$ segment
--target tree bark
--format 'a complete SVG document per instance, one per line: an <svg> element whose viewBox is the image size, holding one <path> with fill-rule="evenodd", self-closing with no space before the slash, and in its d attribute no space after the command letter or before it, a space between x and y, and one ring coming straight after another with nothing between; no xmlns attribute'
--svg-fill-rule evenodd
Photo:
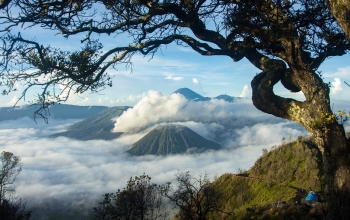
<svg viewBox="0 0 350 220"><path fill-rule="evenodd" d="M340 219L344 220L346 219L350 219L350 151L350 146L348 142L345 137L345 133L343 127L337 124L333 124L327 128L323 139L317 139L315 140L317 144L323 146L324 150L323 155L327 180L327 185L329 197L328 199L329 203L327 219L332 220Z"/></svg>
<svg viewBox="0 0 350 220"><path fill-rule="evenodd" d="M331 220L335 219L340 220L350 219L350 144L346 138L343 126L339 124L330 108L329 91L328 85L324 83L318 75L310 70L294 68L287 69L285 64L278 60L269 59L269 58L260 59L265 61L265 66L264 71L255 76L251 83L253 91L253 104L261 111L283 118L297 122L307 129L313 137L316 143L323 154L327 183L327 187L329 206L327 218ZM301 89L305 96L306 100L302 102L292 99L280 97L274 94L273 87L281 78L289 84ZM247 58L253 58L248 55Z"/></svg>
<svg viewBox="0 0 350 220"><path fill-rule="evenodd" d="M327 0L328 7L333 15L334 16L348 38L350 41L350 1L348 0Z"/></svg>

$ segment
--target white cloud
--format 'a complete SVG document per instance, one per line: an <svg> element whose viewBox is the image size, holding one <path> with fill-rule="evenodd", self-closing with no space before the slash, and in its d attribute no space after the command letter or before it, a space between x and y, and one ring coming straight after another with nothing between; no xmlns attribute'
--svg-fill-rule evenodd
<svg viewBox="0 0 350 220"><path fill-rule="evenodd" d="M154 91L149 91L148 95L138 102L134 107L127 110L116 120L114 132L125 132L134 133L146 129L149 131L157 125L167 123L183 124L206 138L215 140L228 147L227 139L237 135L232 131L232 127L252 126L258 123L284 123L285 120L269 115L267 115L259 111L252 105L252 101L249 99L238 100L233 103L226 102L222 100L213 99L209 101L201 102L188 101L185 97L179 94L172 94L168 96L164 96L160 92Z"/></svg>
<svg viewBox="0 0 350 220"><path fill-rule="evenodd" d="M163 119L167 118L170 114L172 116L176 115L179 111L187 102L186 98L181 95L177 94L173 94L169 96L164 96L159 92L150 90L148 93L148 96L145 97L134 106L131 110L127 110L122 116L117 119L114 130L115 132L126 131L136 131L141 128L145 128L151 124L162 122L162 118Z"/></svg>
<svg viewBox="0 0 350 220"><path fill-rule="evenodd" d="M176 77L168 76L164 79L174 80L172 81L178 81L183 80L183 77Z"/></svg>
<svg viewBox="0 0 350 220"><path fill-rule="evenodd" d="M240 97L247 98L251 98L251 92L248 86L249 85L245 85L243 88L242 93L241 91Z"/></svg>
<svg viewBox="0 0 350 220"><path fill-rule="evenodd" d="M36 125L29 117L15 121L5 121L0 124L0 145L2 150L10 151L22 158L23 169L16 182L17 195L27 200L30 209L40 208L41 211L58 209L64 212L68 210L74 210L86 211L97 205L102 199L103 193L114 192L119 188L123 188L130 176L140 175L144 172L152 177L152 181L161 184L174 179L174 174L177 170L184 171L190 171L191 174L196 175L207 172L210 178L228 172L237 172L238 168L249 169L260 155L262 148L268 148L281 142L282 137L288 137L291 133L295 137L306 132L299 129L294 128L295 124L290 122L283 122L241 127L226 132L226 141L231 147L224 150L191 155L179 155L163 157L148 156L140 157L130 157L123 152L133 143L141 137L144 133L123 136L111 141L96 140L92 141L77 141L61 137L53 139L46 138L51 134L62 131L77 120L67 120L63 121L51 120L48 125L41 121ZM190 122L178 122L207 137L214 137L216 131L225 129L220 125L215 123ZM259 120L267 115L257 115L254 111L250 113L251 108L245 107L242 111L253 120ZM149 96L159 96L155 101L167 98L157 94L152 94ZM237 110L245 106L238 104ZM182 99L179 97L171 97L175 99Z"/></svg>
<svg viewBox="0 0 350 220"><path fill-rule="evenodd" d="M194 84L198 84L199 82L200 81L196 78L193 78L192 80Z"/></svg>
<svg viewBox="0 0 350 220"><path fill-rule="evenodd" d="M9 106L13 106L17 103L18 99L15 95L10 101L11 102L9 102L5 105Z"/></svg>
<svg viewBox="0 0 350 220"><path fill-rule="evenodd" d="M338 68L336 72L328 73L323 74L324 77L332 78L336 77L346 79L350 79L350 66L348 66L344 67Z"/></svg>
<svg viewBox="0 0 350 220"><path fill-rule="evenodd" d="M121 104L131 106L138 102L140 100L147 95L144 93L136 95L129 95L128 97L124 98L120 98L115 100L111 100L107 99L105 100L107 101L109 100L109 103L106 102L107 105L116 105Z"/></svg>
<svg viewBox="0 0 350 220"><path fill-rule="evenodd" d="M341 93L343 89L342 86L342 84L340 78L334 78L334 82L330 83L332 84L331 93L332 94L334 95L337 94Z"/></svg>
<svg viewBox="0 0 350 220"><path fill-rule="evenodd" d="M152 181L161 184L174 179L174 174L177 170L188 171L195 175L207 172L210 178L229 172L236 173L238 168L249 169L261 154L261 150L281 143L282 138L293 139L300 135L304 135L308 133L295 123L280 119L256 110L250 99L245 99L232 103L216 100L205 102L195 102L189 101L179 94L164 96L159 92L151 91L134 107L130 109L117 119L116 128L125 131L134 131L134 134L126 134L111 141L94 140L90 141L78 141L61 137L53 139L46 138L51 134L63 131L78 120L72 120L58 121L51 118L48 125L41 121L35 124L32 119L26 118L14 121L4 121L0 123L0 148L22 157L23 170L16 181L17 195L27 200L29 208L34 209L38 207L42 210L55 210L59 209L63 212L74 209L84 211L97 205L103 199L102 195L124 187L130 176L140 175L144 172L152 177ZM167 123L172 123L184 125L206 138L217 140L224 146L225 150L189 155L178 155L163 157L148 156L138 157L131 157L124 153L135 142L145 135L152 127ZM141 132L137 132L139 127L149 127Z"/></svg>

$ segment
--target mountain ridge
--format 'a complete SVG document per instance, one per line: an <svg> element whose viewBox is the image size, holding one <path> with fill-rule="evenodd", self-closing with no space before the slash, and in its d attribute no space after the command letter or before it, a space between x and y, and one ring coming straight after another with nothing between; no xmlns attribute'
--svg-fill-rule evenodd
<svg viewBox="0 0 350 220"><path fill-rule="evenodd" d="M172 93L172 94L176 94L177 93L183 95L186 99L194 101L208 101L214 99L223 100L227 102L234 102L235 99L240 99L240 97L235 97L224 94L211 98L202 96L192 90L188 88L180 88Z"/></svg>
<svg viewBox="0 0 350 220"><path fill-rule="evenodd" d="M206 98L202 96L192 90L188 88L180 88L173 92L173 94L179 93L179 94L183 95L186 99L191 100L198 100L196 99L200 100Z"/></svg>
<svg viewBox="0 0 350 220"><path fill-rule="evenodd" d="M92 115L90 115L81 121L74 124L65 132L58 133L50 136L55 137L64 136L70 138L81 140L88 140L97 139L110 140L118 137L123 133L113 133L109 131L113 129L115 122L112 122L112 119L118 117L125 111L132 107L126 106L118 106L114 107L104 107L99 111ZM188 88L181 88L173 92L184 95L188 100L197 101L207 101L211 99L211 98L201 96ZM229 102L233 102L235 98L227 95L219 95L213 99L220 99ZM229 124L233 122L225 120L225 121L219 123L227 123ZM218 123L220 122L214 121L212 123Z"/></svg>
<svg viewBox="0 0 350 220"><path fill-rule="evenodd" d="M49 118L62 119L71 119L78 118L76 119L84 118L88 117L109 108L105 106L83 106L64 104L56 104L49 107L43 115ZM33 115L35 111L41 107L38 105L29 105L27 106L4 107L0 107L0 121L11 120L15 120L20 118L27 117L34 119Z"/></svg>
<svg viewBox="0 0 350 220"><path fill-rule="evenodd" d="M113 119L121 115L125 111L131 107L125 106L119 106L117 107L111 107L104 110L88 117L85 119L72 125L67 131L51 135L53 138L61 136L81 140L89 140L98 139L109 140L117 138L123 133L120 132L114 133L110 131L114 128L114 123Z"/></svg>
<svg viewBox="0 0 350 220"><path fill-rule="evenodd" d="M184 126L180 125L161 125L157 127L151 131L146 135L138 141L133 144L132 148L126 151L132 155L140 156L149 154L154 155L164 155L188 153L189 151L200 152L211 149L214 150L220 149L221 147L218 143L204 138L195 132L188 128Z"/></svg>

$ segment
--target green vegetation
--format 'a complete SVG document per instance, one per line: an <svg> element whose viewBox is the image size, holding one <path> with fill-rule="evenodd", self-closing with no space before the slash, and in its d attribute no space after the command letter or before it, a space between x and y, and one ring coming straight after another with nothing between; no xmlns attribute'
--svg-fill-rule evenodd
<svg viewBox="0 0 350 220"><path fill-rule="evenodd" d="M161 194L164 188L151 182L151 178L147 175L144 174L139 177L131 178L127 183L126 187L122 190L118 190L115 194L111 193L104 194L104 200L98 204L100 205L93 208L92 213L91 213L94 220L110 220L114 219L119 220L158 220L167 219L168 215L163 198Z"/></svg>
<svg viewBox="0 0 350 220"><path fill-rule="evenodd" d="M31 211L26 212L26 202L21 199L14 197L15 188L10 186L15 182L18 175L22 170L20 162L21 158L17 156L10 152L3 151L0 155L0 220L28 220L31 215Z"/></svg>
<svg viewBox="0 0 350 220"><path fill-rule="evenodd" d="M173 206L179 210L173 219L180 220L186 220L190 219L197 220L217 219L238 220L258 219L261 220L304 219L314 220L321 219L325 216L325 212L328 204L324 202L326 197L325 180L321 153L313 142L309 139L298 137L298 140L294 142L272 147L271 151L264 150L262 156L258 159L250 170L235 174L228 173L221 176L211 183L206 176L193 177L187 172L180 172L176 174L175 189L171 188L171 182L160 187L162 195L169 199ZM110 194L105 194L105 200L100 204L99 208L106 208L112 202L117 202L122 205L123 199L129 199L126 197L121 197L125 193L129 193L129 186L142 186L143 184L135 184L136 179L130 179L128 186L122 191L118 191L116 195ZM309 190L317 192L320 198L320 202L313 206L306 203L305 198ZM138 191L138 188L132 188L131 192ZM116 214L118 211L116 205L113 209ZM100 210L95 208L95 215ZM133 195L131 200L137 200Z"/></svg>
<svg viewBox="0 0 350 220"><path fill-rule="evenodd" d="M175 189L170 182L163 185L152 184L149 176L144 174L139 177L131 178L127 183L126 187L122 190L118 190L115 194L111 193L105 194L103 199L98 206L93 208L91 212L91 217L95 220L166 220L170 219L170 213L179 210L173 219L180 220L209 220L209 214L219 210L218 203L222 194L211 183L206 174L204 176L194 177L187 172L178 172L175 176Z"/></svg>
<svg viewBox="0 0 350 220"><path fill-rule="evenodd" d="M154 129L138 141L134 143L132 148L127 151L131 154L140 156L148 154L157 155L163 155L185 153L192 150L196 151L204 151L210 149L220 149L220 145L213 141L208 140L199 135L190 129L184 126L176 125L164 125L158 127Z"/></svg>
<svg viewBox="0 0 350 220"><path fill-rule="evenodd" d="M170 200L174 207L178 208L180 210L173 219L180 220L203 220L212 219L209 217L212 212L221 212L219 205L220 198L222 197L222 192L219 191L217 187L215 187L207 177L207 175L196 177L191 176L188 172L179 172L175 174L176 180L176 189L174 190L170 187L170 183L164 188L163 195Z"/></svg>
<svg viewBox="0 0 350 220"><path fill-rule="evenodd" d="M281 216L277 218L271 217L277 215L276 213L281 212L281 209L276 209L270 204L286 203L283 208L285 215L293 215L297 220L299 215L309 215L310 208L306 206L298 206L294 203L300 203L306 196L308 190L311 189L319 193L324 200L325 196L325 178L321 154L317 147L309 140L301 140L300 137L298 141L272 148L270 152L265 152L255 163L253 167L249 170L240 174L224 174L212 183L224 194L220 202L223 210L227 213L232 213L227 219L245 219L249 215L253 219L283 219ZM214 213L213 218L224 219L224 215L220 213ZM310 215L312 220L314 215L319 217L319 211ZM252 216L259 216L262 218L255 218Z"/></svg>

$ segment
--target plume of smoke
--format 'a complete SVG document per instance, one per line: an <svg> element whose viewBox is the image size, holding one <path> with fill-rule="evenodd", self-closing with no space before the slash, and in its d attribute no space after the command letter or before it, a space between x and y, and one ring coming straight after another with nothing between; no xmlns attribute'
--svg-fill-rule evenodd
<svg viewBox="0 0 350 220"><path fill-rule="evenodd" d="M240 97L247 98L251 98L251 92L248 86L249 85L245 85L243 88L242 92L241 93Z"/></svg>
<svg viewBox="0 0 350 220"><path fill-rule="evenodd" d="M332 84L331 93L331 94L335 95L340 93L343 90L342 85L340 78L334 78L334 82L330 83Z"/></svg>
<svg viewBox="0 0 350 220"><path fill-rule="evenodd" d="M264 114L255 109L252 105L251 100L247 99L242 99L232 103L226 102L222 100L212 99L210 101L200 102L190 101L180 94L172 94L168 96L164 96L160 92L154 91L149 91L147 96L141 100L132 108L123 113L116 121L113 131L116 132L137 132L148 127L161 123L195 121L195 122L210 123L221 121L230 121L246 119L263 116ZM247 114L247 110L249 110L249 115Z"/></svg>

